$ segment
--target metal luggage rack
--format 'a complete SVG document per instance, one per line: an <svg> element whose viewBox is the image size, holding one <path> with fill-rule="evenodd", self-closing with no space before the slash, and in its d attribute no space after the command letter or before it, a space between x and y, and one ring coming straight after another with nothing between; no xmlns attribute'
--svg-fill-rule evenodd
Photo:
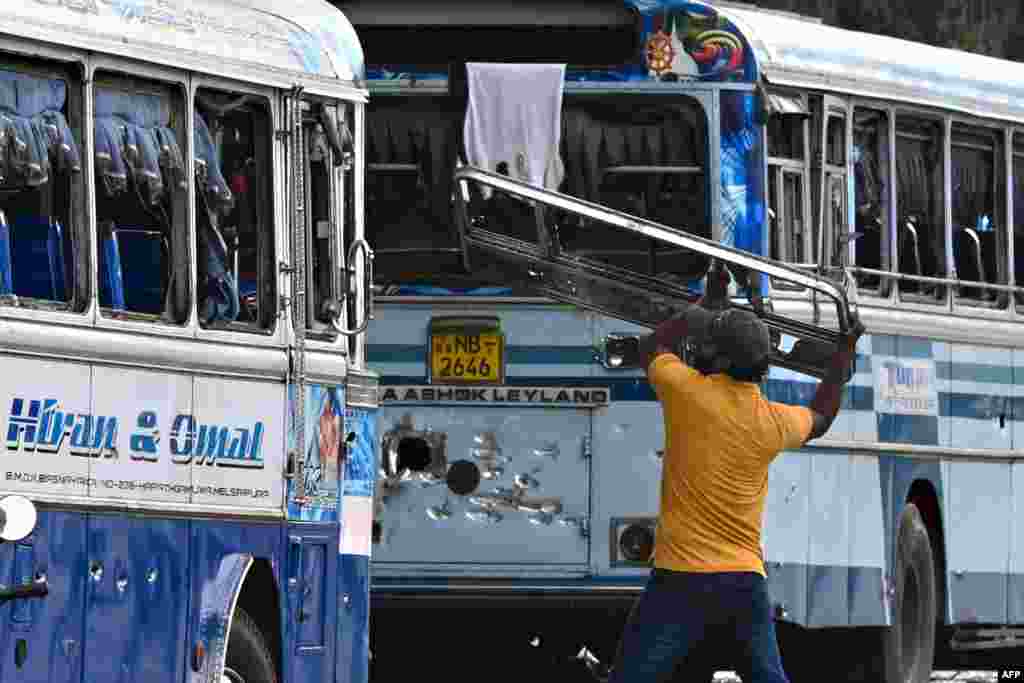
<svg viewBox="0 0 1024 683"><path fill-rule="evenodd" d="M856 324L856 290L851 276L841 269L842 283L833 280L638 217L470 166L456 170L456 211L465 263L468 270L489 268L491 276L522 283L546 297L643 326L653 328L673 314L679 302L695 303L702 300L702 293L673 282L564 252L560 243L557 226L550 221L550 212L562 211L674 247L686 249L710 257L711 264L705 274L715 272L715 264L728 264L739 282L745 279L750 289L750 303L703 300L704 305L730 306L753 311L767 325L777 343L769 363L816 377L824 377L837 342ZM837 330L775 314L761 298L759 273L806 289L835 306ZM486 218L474 211L484 187L521 200L533 208L537 240L532 243L488 229ZM782 351L777 344L783 334L797 339L790 352Z"/></svg>

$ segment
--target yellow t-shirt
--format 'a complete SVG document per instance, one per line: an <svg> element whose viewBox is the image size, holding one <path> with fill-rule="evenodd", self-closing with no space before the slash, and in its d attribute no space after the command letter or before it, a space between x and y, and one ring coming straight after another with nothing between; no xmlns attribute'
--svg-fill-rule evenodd
<svg viewBox="0 0 1024 683"><path fill-rule="evenodd" d="M704 375L686 365L675 354L662 353L653 360L647 373L663 409L666 439L654 560L655 567L679 571L700 572L751 571L764 575L761 534L769 465L781 450L798 448L805 442L813 426L813 414L808 408L767 401L756 384L733 380L725 374Z"/></svg>

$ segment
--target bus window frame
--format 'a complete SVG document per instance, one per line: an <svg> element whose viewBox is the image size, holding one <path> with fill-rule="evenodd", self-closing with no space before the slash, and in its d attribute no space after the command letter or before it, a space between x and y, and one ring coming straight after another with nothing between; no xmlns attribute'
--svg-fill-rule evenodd
<svg viewBox="0 0 1024 683"><path fill-rule="evenodd" d="M853 107L850 97L833 93L822 93L821 131L811 131L811 135L820 134L818 153L821 157L811 160L812 171L822 174L816 188L812 183L812 192L816 189L818 194L811 200L819 203L816 217L812 217L813 262L821 266L829 267L834 256L839 253L836 247L836 227L827 223L828 203L828 179L841 178L843 187L843 222L846 234L850 234L852 223L852 208L853 198L851 194L852 164L852 117ZM843 124L843 159L841 164L829 163L828 149L830 120L841 117ZM853 247L848 242L845 264L849 265Z"/></svg>
<svg viewBox="0 0 1024 683"><path fill-rule="evenodd" d="M56 76L68 76L67 72L78 72L80 79L77 83L68 83L68 96L79 98L82 117L80 124L82 137L79 141L82 167L80 182L80 236L87 242L78 249L78 254L67 255L68 260L74 260L73 269L77 277L76 286L78 295L85 298L84 307L79 311L44 304L27 306L0 304L0 318L33 322L42 322L73 326L92 326L96 315L97 287L95 269L96 257L95 205L93 195L92 127L89 122L92 114L92 82L90 68L91 54L75 48L61 48L18 38L4 37L1 54L7 55L11 61L23 60L27 62L53 62L53 69L29 69L35 73L43 74L48 72Z"/></svg>
<svg viewBox="0 0 1024 683"><path fill-rule="evenodd" d="M187 338L195 337L199 327L196 309L197 274L197 262L194 246L196 242L195 194L194 179L195 175L193 127L190 123L195 112L194 105L189 96L192 75L186 71L161 67L132 60L115 58L105 55L96 55L89 63L88 78L90 88L87 115L92 117L94 108L96 72L122 74L141 79L156 81L170 88L180 88L180 94L185 100L184 114L186 122L184 140L179 142L184 158L187 178L184 201L189 270L188 277L190 302L188 319L181 325L162 323L158 321L115 318L104 314L100 309L98 297L98 267L93 267L95 314L95 326L99 329L137 332ZM96 206L95 170L91 166L89 183L92 192L90 201L93 244L98 246L98 218ZM91 143L88 156L92 157L96 154Z"/></svg>
<svg viewBox="0 0 1024 683"><path fill-rule="evenodd" d="M952 251L950 241L951 204L950 191L950 152L949 141L950 113L945 110L939 110L900 103L893 103L891 111L894 127L893 147L895 148L899 117L930 120L943 126L943 222L944 255L947 278L952 268ZM895 292L893 303L904 310L908 310L933 313L942 312L952 313L953 307L950 285L942 285L946 290L943 298L934 300L934 303L913 297L906 297L900 292L899 281L895 281L893 288ZM890 168L892 181L895 218L893 226L898 222L899 212L896 172L896 155L894 150ZM897 248L893 253L893 264L891 272L899 274L898 231L892 230L891 238Z"/></svg>
<svg viewBox="0 0 1024 683"><path fill-rule="evenodd" d="M285 128L281 104L281 91L270 87L197 72L191 76L189 90L190 122L194 116L196 94L203 88L256 96L265 101L270 125L269 163L270 185L268 194L269 208L268 218L273 235L275 293L273 325L269 330L254 326L244 329L240 327L230 328L205 327L198 322L198 296L193 296L192 312L196 319L196 338L217 342L242 343L247 345L279 347L284 344L285 325L281 324L284 310L280 304L285 295L285 284L290 278L284 277L278 265L289 259L288 242L290 225L287 214L287 204L282 197L289 179L283 168L291 160L284 144L275 133ZM189 209L192 220L190 231L192 235L191 256L194 280L198 277L197 226L194 202ZM194 197L194 158L189 158L190 186ZM190 126L190 145L194 132Z"/></svg>
<svg viewBox="0 0 1024 683"><path fill-rule="evenodd" d="M771 187L774 175L778 175L778 182L781 187L785 186L784 175L789 174L799 174L800 180L802 212L804 223L804 252L810 259L814 259L817 249L813 239L814 234L810 175L812 170L811 121L808 98L809 91L779 88L772 88L771 92L800 99L807 113L801 117L802 136L802 159L785 157L769 156L770 143L769 138L770 128L767 121L763 127L764 173L764 199L766 208L770 207ZM772 297L779 298L805 299L809 295L805 289L778 282L770 282ZM772 222L766 210L765 215L765 238L763 248L765 254L771 254ZM782 193L777 189L779 200L782 201ZM781 261L791 263L786 258ZM789 117L797 114L784 114Z"/></svg>
<svg viewBox="0 0 1024 683"><path fill-rule="evenodd" d="M1002 231L1008 247L1003 256L1003 267L1006 273L1005 283L997 281L991 284L1005 285L1012 282L1013 258L1012 242L1013 238L1013 218L1008 212L1012 207L1005 198L1012 193L1012 128L993 119L985 120L951 113L949 120L947 147L949 152L950 170L949 184L952 184L952 130L954 125L967 126L976 129L986 130L994 134L1003 136L1003 149L1000 151L998 144L993 144L993 180L995 184L993 188L993 204L994 212L1005 211L1003 225L999 227ZM1004 305L996 307L988 307L973 299L959 296L955 291L951 293L953 313L962 316L1003 319L1008 317L1009 301ZM949 266L951 273L956 264L952 241L953 218L952 213L952 192L950 192L947 220L947 237L952 261ZM1000 208L1000 155L1003 161L1002 178L1003 206ZM996 290L997 296L1007 294ZM1011 293L1007 299L1014 298Z"/></svg>
<svg viewBox="0 0 1024 683"><path fill-rule="evenodd" d="M341 269L347 267L346 255L349 244L345 242L346 218L353 213L347 210L342 202L346 200L342 168L331 163L328 174L331 186L330 210L332 221L332 245L333 271L331 275L332 287L339 288L335 293L340 295L347 285ZM337 333L332 325L320 323L321 329L311 328L308 313L304 344L307 349L350 355L351 350L345 335ZM352 171L356 173L355 182L356 205L354 216L357 229L357 240L364 232L362 193L364 185L364 150L362 136L358 130L353 132L355 156ZM323 103L334 108L335 122L339 122L336 112L343 107L352 111L357 124L361 115L355 112L365 111L365 103L354 97L350 99L335 95L329 96L304 93L302 99L303 104ZM356 289L360 315L365 294L362 290L362 265L358 264L352 281L359 283ZM291 223L289 219L282 228L287 243L288 259L294 258L291 247ZM312 277L309 259L310 246L307 242L305 250L307 279ZM347 305L342 303L341 323L350 326L349 317L345 312ZM289 297L294 289L294 277L288 276ZM311 291L307 283L306 292L308 306ZM307 185L309 181L307 168L303 173ZM292 191L289 175L288 197ZM304 215L311 215L307 206ZM290 155L284 163L291 164ZM308 159L308 154L303 154L303 159ZM286 217L289 207L284 207ZM357 337L365 338L365 332Z"/></svg>
<svg viewBox="0 0 1024 683"><path fill-rule="evenodd" d="M856 192L853 162L853 146L856 111L861 110L870 110L885 114L887 122L887 136L886 195L887 222L883 226L884 238L888 243L890 265L886 272L893 273L898 263L898 241L896 231L892 229L896 222L896 184L894 179L895 167L895 105L889 101L858 97L850 97L848 101L851 114L849 147L848 152L850 175L848 204L855 224L856 202ZM879 303L895 304L898 287L897 280L881 276L878 289L862 289L858 287L857 297ZM851 241L849 263L856 267L856 243Z"/></svg>
<svg viewBox="0 0 1024 683"><path fill-rule="evenodd" d="M349 249L357 240L366 240L364 219L366 104L353 100L338 100L347 103L347 109L351 112L354 159L350 170L346 171L343 167L336 167L337 181L342 189L342 195L336 206L341 221L338 227L341 238L339 264L341 268L354 268L351 282L363 283L366 262L359 258L354 265L346 262ZM362 286L356 286L352 302L345 301L342 307L341 325L352 328L366 312L366 297L373 296L373 292L366 292ZM346 350L355 366L365 367L367 334L351 335L340 342L347 344ZM348 207L344 203L348 186L353 191ZM343 279L341 286L346 289L349 283ZM351 186L347 184L347 174L351 174Z"/></svg>

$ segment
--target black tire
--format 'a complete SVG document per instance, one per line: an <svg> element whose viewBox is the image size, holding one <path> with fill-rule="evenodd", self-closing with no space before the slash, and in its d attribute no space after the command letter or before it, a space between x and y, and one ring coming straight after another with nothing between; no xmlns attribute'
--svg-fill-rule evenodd
<svg viewBox="0 0 1024 683"><path fill-rule="evenodd" d="M876 660L879 679L885 683L927 683L930 679L934 662L937 613L937 593L934 557L927 527L916 505L908 502L903 509L898 525L894 561L893 624L881 632L880 661Z"/></svg>
<svg viewBox="0 0 1024 683"><path fill-rule="evenodd" d="M233 616L226 657L224 678L232 683L278 683L273 656L259 627L255 622L241 607L237 607Z"/></svg>

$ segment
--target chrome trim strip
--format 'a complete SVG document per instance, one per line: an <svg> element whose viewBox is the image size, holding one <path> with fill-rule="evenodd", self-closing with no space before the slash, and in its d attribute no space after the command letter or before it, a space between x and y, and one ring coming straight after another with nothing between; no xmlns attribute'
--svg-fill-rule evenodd
<svg viewBox="0 0 1024 683"><path fill-rule="evenodd" d="M247 508L231 506L222 506L165 501L151 501L68 495L59 495L28 493L23 492L18 495L23 495L35 502L58 508L86 508L91 511L100 510L129 513L138 512L167 513L174 516L255 519L283 521L285 517L281 507L269 508Z"/></svg>
<svg viewBox="0 0 1024 683"><path fill-rule="evenodd" d="M178 338L85 327L74 327L7 319L0 321L0 344L5 354L47 358L115 366L136 367L151 370L179 372L194 375L213 375L283 381L288 369L287 358L282 348L274 348L224 344L187 338Z"/></svg>
<svg viewBox="0 0 1024 683"><path fill-rule="evenodd" d="M862 442L843 440L821 439L807 444L800 449L857 451L877 454L894 455L921 458L966 461L976 461L974 460L1015 462L1024 458L1024 452L1010 449L990 449L945 447L941 446L886 442Z"/></svg>
<svg viewBox="0 0 1024 683"><path fill-rule="evenodd" d="M379 385L379 379L377 375L350 370L347 380L346 389L346 404L350 406L376 409L380 406L378 389Z"/></svg>

